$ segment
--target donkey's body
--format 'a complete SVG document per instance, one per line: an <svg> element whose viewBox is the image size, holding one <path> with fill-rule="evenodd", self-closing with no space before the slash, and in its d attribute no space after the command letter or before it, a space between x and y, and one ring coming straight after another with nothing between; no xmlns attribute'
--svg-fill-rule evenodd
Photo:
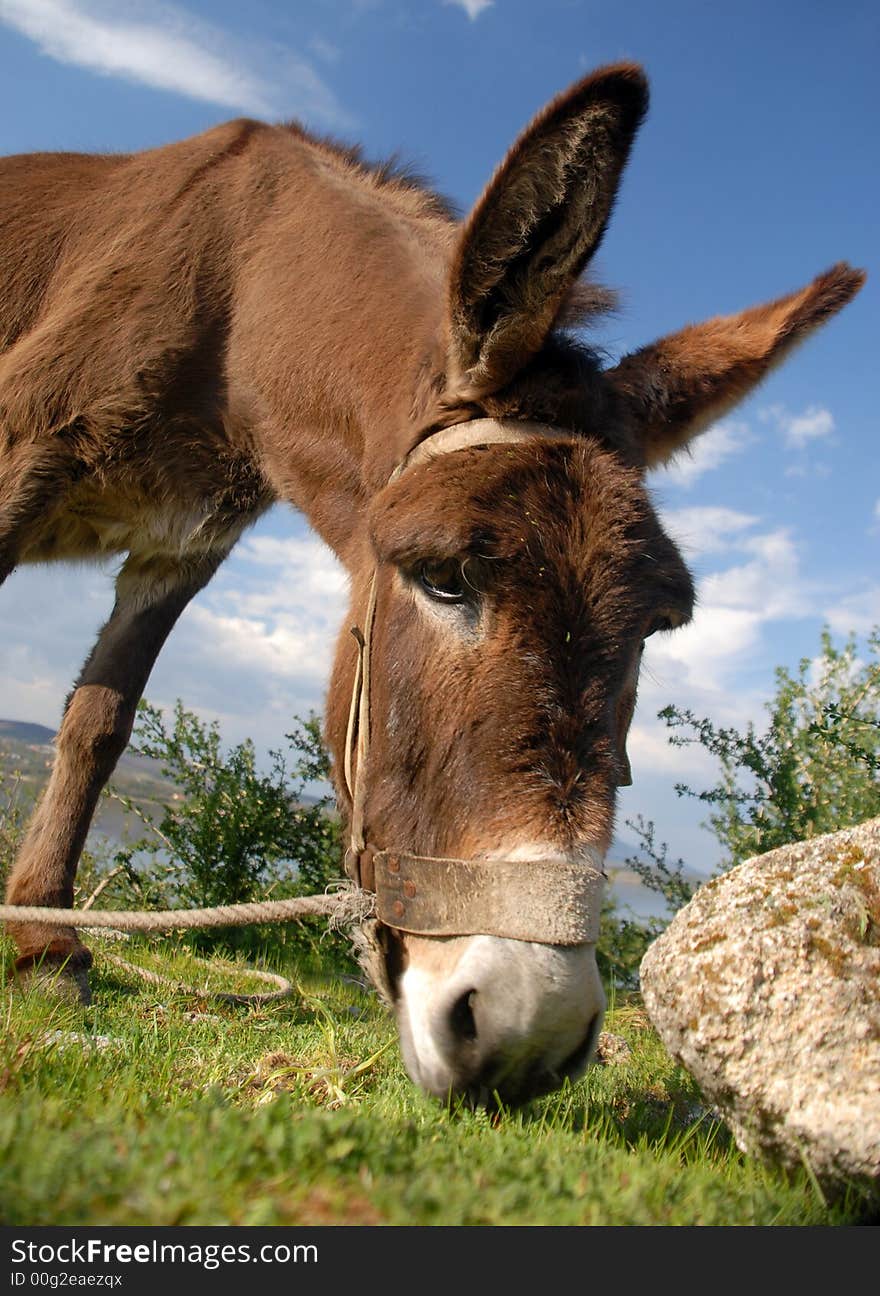
<svg viewBox="0 0 880 1296"><path fill-rule="evenodd" d="M227 552L245 524L280 496L302 508L328 544L343 553L364 491L384 481L398 449L388 432L406 430L419 366L442 311L442 284L455 227L428 195L402 181L388 180L295 130L239 120L180 144L129 157L38 155L0 162L0 255L11 273L0 291L3 545L4 562L89 557L118 552L178 557ZM373 483L363 482L363 464L374 471Z"/></svg>
<svg viewBox="0 0 880 1296"><path fill-rule="evenodd" d="M666 457L758 380L789 344L846 302L862 278L841 266L792 297L670 337L603 373L591 354L554 332L577 278L599 243L645 99L639 70L626 66L595 74L558 99L522 136L463 229L434 195L294 129L236 121L182 143L125 158L35 154L0 164L0 582L18 563L123 554L115 607L66 706L51 782L35 815L8 890L9 903L67 906L95 802L125 744L153 662L176 619L250 524L276 499L298 506L352 574L354 619L360 618L373 568L379 571L373 743L365 817L368 839L431 855L600 860L611 836L615 785L626 780L625 742L643 636L687 619L693 594L678 553L662 533L642 487L643 468ZM429 939L391 938L388 963L410 1070L428 1089L525 1096L584 1065L603 1005L591 945L562 950L493 937ZM537 444L465 449L386 484L407 450L437 429L481 417L539 421L560 431ZM19 923L20 969L58 964L82 982L91 957L71 930ZM327 735L340 768L356 649L343 634L328 698Z"/></svg>
<svg viewBox="0 0 880 1296"><path fill-rule="evenodd" d="M114 612L80 678L60 733L55 773L8 893L14 902L39 895L54 904L69 900L77 859L100 790L128 739L137 698L167 633L193 594L207 581L246 527L278 497L296 504L344 560L369 490L364 466L383 481L408 418L423 331L436 328L444 255L454 227L431 198L405 183L387 180L295 130L240 120L194 139L134 157L49 155L9 158L0 165L0 256L6 275L0 294L0 580L18 563L124 554ZM22 962L45 953L48 931L21 930ZM49 954L87 961L66 935L52 934ZM423 323L414 304L421 299L435 311ZM339 327L352 329L351 343L339 346Z"/></svg>

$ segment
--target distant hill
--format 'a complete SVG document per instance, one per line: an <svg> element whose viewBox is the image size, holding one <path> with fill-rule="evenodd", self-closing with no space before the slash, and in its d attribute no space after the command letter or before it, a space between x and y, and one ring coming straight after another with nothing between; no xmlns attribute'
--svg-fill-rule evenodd
<svg viewBox="0 0 880 1296"><path fill-rule="evenodd" d="M55 735L54 731L42 725L28 722L0 719L0 745L4 738L10 738L18 742L35 745L50 745L54 740Z"/></svg>
<svg viewBox="0 0 880 1296"><path fill-rule="evenodd" d="M621 865L626 859L640 854L639 848L635 844L615 838L612 841L608 854L607 859Z"/></svg>
<svg viewBox="0 0 880 1296"><path fill-rule="evenodd" d="M0 719L0 753L8 746L12 748L26 747L53 748L56 732L46 726L30 722L5 719ZM120 758L119 767L157 778L162 782L166 782L157 762L149 758L127 752Z"/></svg>
<svg viewBox="0 0 880 1296"><path fill-rule="evenodd" d="M36 801L48 779L54 755L55 732L46 726L24 721L0 719L0 775L14 773L19 777L24 794ZM160 764L148 758L126 753L118 763L112 779L113 786L123 795L130 798L154 816L173 798L176 788L162 772ZM139 822L117 802L102 797L93 825L95 832L116 841L122 840L133 832L137 836L143 835Z"/></svg>

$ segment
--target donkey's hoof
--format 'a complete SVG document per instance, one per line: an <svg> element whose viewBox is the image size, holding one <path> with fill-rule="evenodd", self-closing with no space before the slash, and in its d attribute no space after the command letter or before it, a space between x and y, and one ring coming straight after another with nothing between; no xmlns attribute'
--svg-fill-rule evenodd
<svg viewBox="0 0 880 1296"><path fill-rule="evenodd" d="M87 968L77 967L72 969L52 963L44 963L19 970L17 974L20 985L27 992L34 992L67 1004L85 1006L92 1002L92 997Z"/></svg>

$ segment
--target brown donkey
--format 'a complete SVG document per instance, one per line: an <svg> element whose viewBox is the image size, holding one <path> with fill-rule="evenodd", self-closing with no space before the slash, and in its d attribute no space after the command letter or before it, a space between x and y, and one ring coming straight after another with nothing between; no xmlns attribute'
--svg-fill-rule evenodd
<svg viewBox="0 0 880 1296"><path fill-rule="evenodd" d="M553 1087L586 1066L604 1006L591 929L554 938L546 878L599 867L611 838L616 786L629 781L625 745L644 638L689 620L694 595L687 570L654 514L643 484L645 470L665 460L743 396L795 345L851 299L864 275L840 264L791 296L669 336L605 369L564 328L601 310L608 296L577 282L601 241L648 92L640 69L625 64L600 70L555 99L523 132L463 225L419 185L295 128L237 120L180 143L130 156L34 154L0 162L0 582L20 563L125 555L116 583L116 604L67 702L50 783L32 821L8 890L9 903L70 906L77 862L100 791L129 739L135 708L166 635L248 526L277 499L298 507L352 575L352 612L341 634L326 709L341 809L351 817L351 795L342 775L359 649L348 628L374 606L369 685L351 709L373 736L352 761L358 798L355 862L367 875L373 848L417 852L411 859L451 858L478 878L502 863L516 895L497 892L514 925L493 922L491 903L468 922L465 887L457 926L407 930L401 901L383 930L387 977L410 1075L432 1093L518 1101ZM13 923L20 971L54 968L86 994L90 955L71 928ZM442 429L473 424L450 443Z"/></svg>

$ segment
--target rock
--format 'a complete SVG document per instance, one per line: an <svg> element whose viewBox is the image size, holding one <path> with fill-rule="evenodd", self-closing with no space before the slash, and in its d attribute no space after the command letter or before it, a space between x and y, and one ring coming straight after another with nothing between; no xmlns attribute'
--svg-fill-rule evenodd
<svg viewBox="0 0 880 1296"><path fill-rule="evenodd" d="M849 1183L880 1197L880 818L860 826L786 846L747 861L702 887L647 951L640 969L645 1008L667 1048L689 1071L728 1124L741 1150L790 1168L808 1164L824 1189L835 1192Z"/></svg>

